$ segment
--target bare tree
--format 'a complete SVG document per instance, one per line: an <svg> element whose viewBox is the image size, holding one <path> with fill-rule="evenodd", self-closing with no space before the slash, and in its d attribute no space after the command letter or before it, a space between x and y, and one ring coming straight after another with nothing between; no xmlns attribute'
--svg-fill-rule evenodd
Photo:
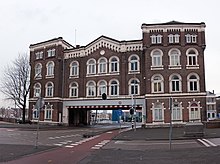
<svg viewBox="0 0 220 164"><path fill-rule="evenodd" d="M25 123L25 111L27 104L28 97L30 88L30 74L29 57L27 54L24 54L20 55L14 60L12 65L6 67L4 71L3 78L1 82L1 91L6 97L6 99L11 100L13 100L16 106L18 106L18 108L22 110L22 122Z"/></svg>

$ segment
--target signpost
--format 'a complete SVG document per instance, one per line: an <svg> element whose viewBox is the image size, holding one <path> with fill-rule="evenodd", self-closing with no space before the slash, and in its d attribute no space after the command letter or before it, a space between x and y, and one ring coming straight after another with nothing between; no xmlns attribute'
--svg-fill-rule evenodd
<svg viewBox="0 0 220 164"><path fill-rule="evenodd" d="M173 100L171 96L169 99L170 116L170 125L169 138L169 147L171 151L172 139L172 110Z"/></svg>
<svg viewBox="0 0 220 164"><path fill-rule="evenodd" d="M38 119L37 126L37 131L35 145L36 150L38 148L38 144L39 132L39 125L40 115L40 111L43 107L45 103L43 98L41 97L39 97L35 105L35 107L37 110Z"/></svg>

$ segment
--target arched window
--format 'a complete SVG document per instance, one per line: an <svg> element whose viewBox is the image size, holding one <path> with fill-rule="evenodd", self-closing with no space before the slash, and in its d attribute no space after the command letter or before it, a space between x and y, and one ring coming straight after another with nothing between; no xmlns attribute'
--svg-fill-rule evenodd
<svg viewBox="0 0 220 164"><path fill-rule="evenodd" d="M54 62L50 61L51 62L48 62L46 66L47 68L47 76L54 76Z"/></svg>
<svg viewBox="0 0 220 164"><path fill-rule="evenodd" d="M78 83L74 82L72 82L69 86L69 97L78 97Z"/></svg>
<svg viewBox="0 0 220 164"><path fill-rule="evenodd" d="M164 81L162 76L160 75L154 75L151 80L152 89L152 93L160 93L164 92Z"/></svg>
<svg viewBox="0 0 220 164"><path fill-rule="evenodd" d="M53 104L52 106L49 102L46 106L45 104L44 117L44 119L48 121L52 121L52 120L53 106Z"/></svg>
<svg viewBox="0 0 220 164"><path fill-rule="evenodd" d="M96 74L96 63L95 59L89 59L87 62L87 74Z"/></svg>
<svg viewBox="0 0 220 164"><path fill-rule="evenodd" d="M151 54L152 60L152 67L162 67L162 58L163 54L161 50L154 50L154 52L153 50Z"/></svg>
<svg viewBox="0 0 220 164"><path fill-rule="evenodd" d="M182 88L181 79L180 75L174 74L175 75L171 75L169 79L170 83L170 92L178 92L182 91Z"/></svg>
<svg viewBox="0 0 220 164"><path fill-rule="evenodd" d="M107 59L103 57L99 59L98 62L98 73L107 73Z"/></svg>
<svg viewBox="0 0 220 164"><path fill-rule="evenodd" d="M53 97L54 91L54 86L52 82L49 82L47 83L45 89L46 87L46 93L45 97Z"/></svg>
<svg viewBox="0 0 220 164"><path fill-rule="evenodd" d="M170 66L177 66L181 65L180 62L180 51L176 49L172 49L169 53L170 62Z"/></svg>
<svg viewBox="0 0 220 164"><path fill-rule="evenodd" d="M42 74L42 65L43 64L39 63L35 65L35 78L41 78L42 76L41 72Z"/></svg>
<svg viewBox="0 0 220 164"><path fill-rule="evenodd" d="M70 76L78 76L79 74L79 63L77 61L73 61L70 65Z"/></svg>
<svg viewBox="0 0 220 164"><path fill-rule="evenodd" d="M186 53L187 57L187 65L190 66L198 66L198 51L195 49L188 49Z"/></svg>
<svg viewBox="0 0 220 164"><path fill-rule="evenodd" d="M188 83L188 92L198 92L199 90L199 76L197 74L193 74L193 73L189 75L188 75L187 79Z"/></svg>
<svg viewBox="0 0 220 164"><path fill-rule="evenodd" d="M191 102L189 105L189 121L194 121L192 122L196 121L200 121L201 119L200 112L200 108L198 103L196 102Z"/></svg>
<svg viewBox="0 0 220 164"><path fill-rule="evenodd" d="M181 121L182 119L182 109L181 111L182 106L179 102L175 101L174 103L173 101L172 110L172 120L175 121Z"/></svg>
<svg viewBox="0 0 220 164"><path fill-rule="evenodd" d="M139 71L140 70L139 66L140 68L139 59L138 55L134 55L136 54L132 55L131 55L128 60L129 60L129 71L132 71L130 72L135 71Z"/></svg>
<svg viewBox="0 0 220 164"><path fill-rule="evenodd" d="M140 93L139 88L140 88L139 84L140 86L139 81L138 79L131 79L129 82L128 87L129 85L129 91L130 95L139 95Z"/></svg>
<svg viewBox="0 0 220 164"><path fill-rule="evenodd" d="M111 80L109 84L109 88L110 96L115 96L119 95L119 84L118 80Z"/></svg>
<svg viewBox="0 0 220 164"><path fill-rule="evenodd" d="M107 82L103 80L101 81L99 81L98 84L98 96L100 96L104 93L108 94L107 93Z"/></svg>
<svg viewBox="0 0 220 164"><path fill-rule="evenodd" d="M94 81L89 81L87 84L87 95L88 97L92 97L96 96L96 86Z"/></svg>
<svg viewBox="0 0 220 164"><path fill-rule="evenodd" d="M34 86L34 97L38 97L41 96L41 84L40 83L36 83Z"/></svg>
<svg viewBox="0 0 220 164"><path fill-rule="evenodd" d="M110 63L109 66L109 70L112 74L113 73L119 72L119 61L118 57L113 56L113 57L110 58L109 63Z"/></svg>
<svg viewBox="0 0 220 164"><path fill-rule="evenodd" d="M153 122L159 122L164 121L164 108L163 104L159 102L154 102L156 103L153 103L152 111L153 115Z"/></svg>

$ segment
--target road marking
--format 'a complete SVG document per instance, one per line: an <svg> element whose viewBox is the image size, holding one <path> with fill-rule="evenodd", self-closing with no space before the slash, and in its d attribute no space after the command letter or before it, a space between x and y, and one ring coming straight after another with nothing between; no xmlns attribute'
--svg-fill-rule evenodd
<svg viewBox="0 0 220 164"><path fill-rule="evenodd" d="M73 148L75 146L69 145L64 146L67 148Z"/></svg>
<svg viewBox="0 0 220 164"><path fill-rule="evenodd" d="M202 144L207 147L213 147L217 146L217 145L206 139L197 139L197 141L198 141Z"/></svg>

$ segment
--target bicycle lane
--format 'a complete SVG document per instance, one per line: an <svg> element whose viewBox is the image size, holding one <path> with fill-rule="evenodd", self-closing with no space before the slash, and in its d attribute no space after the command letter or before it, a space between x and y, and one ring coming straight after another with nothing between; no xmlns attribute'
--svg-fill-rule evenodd
<svg viewBox="0 0 220 164"><path fill-rule="evenodd" d="M43 152L36 154L29 155L16 160L5 162L8 164L40 164L48 164L46 163L53 164L74 164L85 158L87 156L91 154L91 152L97 150L95 149L99 149L106 144L114 137L118 134L119 134L119 130L114 130L112 131L106 132L96 136L89 138L87 138L75 143L73 143L64 147L58 148L54 150Z"/></svg>

